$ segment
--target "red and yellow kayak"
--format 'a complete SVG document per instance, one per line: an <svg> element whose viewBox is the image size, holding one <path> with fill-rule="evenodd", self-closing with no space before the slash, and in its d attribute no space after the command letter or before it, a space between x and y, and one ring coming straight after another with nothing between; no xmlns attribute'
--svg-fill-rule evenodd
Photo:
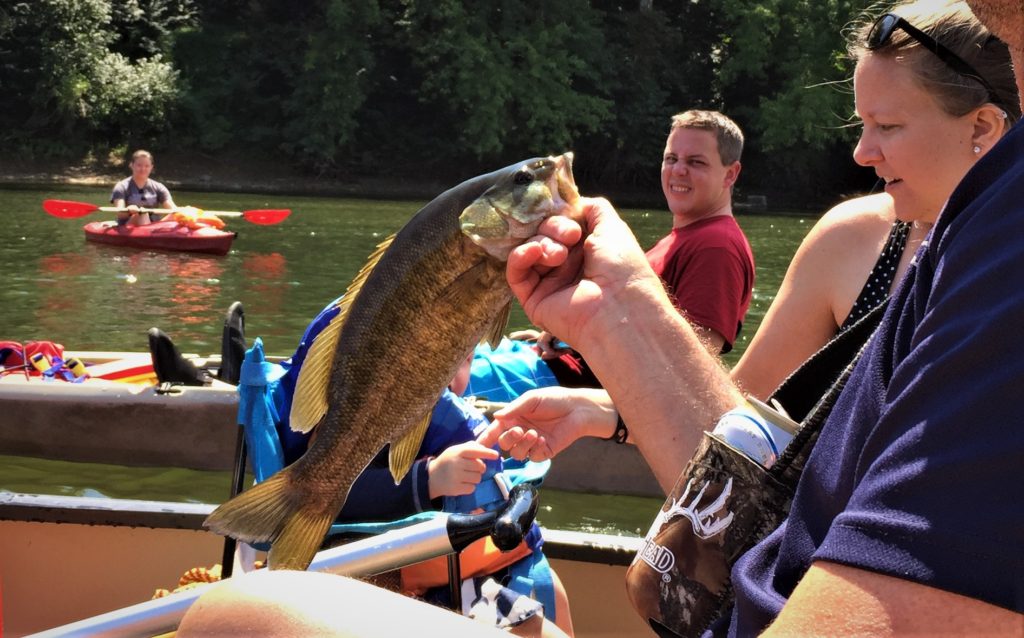
<svg viewBox="0 0 1024 638"><path fill-rule="evenodd" d="M84 230L87 241L126 247L156 250L193 252L220 255L227 255L237 233L203 225L192 228L177 221L161 221L142 226L126 225L120 226L114 221L99 221L86 224Z"/></svg>

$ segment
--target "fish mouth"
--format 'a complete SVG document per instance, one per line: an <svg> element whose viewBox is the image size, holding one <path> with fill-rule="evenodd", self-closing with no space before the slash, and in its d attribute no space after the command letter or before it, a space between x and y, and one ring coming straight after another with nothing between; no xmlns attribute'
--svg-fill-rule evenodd
<svg viewBox="0 0 1024 638"><path fill-rule="evenodd" d="M528 161L512 170L507 178L496 184L462 212L460 222L462 232L490 255L504 261L515 247L534 236L544 219L561 214L576 217L580 197L572 172L573 153L569 152L560 155Z"/></svg>
<svg viewBox="0 0 1024 638"><path fill-rule="evenodd" d="M550 199L548 203L531 210L518 209L514 208L506 212L509 236L516 239L527 239L535 235L540 223L548 217L563 214L572 216L575 211L580 197L572 172L573 152L566 152L561 155L547 158L539 162L538 181L542 181Z"/></svg>
<svg viewBox="0 0 1024 638"><path fill-rule="evenodd" d="M574 157L574 153L567 152L555 158L556 165L556 169L553 174L555 182L555 187L554 192L558 193L558 200L561 204L561 208L564 212L566 208L573 209L568 212L575 212L580 199L578 188L575 182L572 170L572 164Z"/></svg>

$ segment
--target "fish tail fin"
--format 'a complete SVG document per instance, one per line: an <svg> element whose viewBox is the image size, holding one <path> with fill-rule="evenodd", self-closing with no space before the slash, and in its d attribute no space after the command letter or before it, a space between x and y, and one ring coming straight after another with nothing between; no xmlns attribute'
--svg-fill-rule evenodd
<svg viewBox="0 0 1024 638"><path fill-rule="evenodd" d="M286 522L280 535L272 545L268 558L269 569L275 570L280 569L305 570L312 561L320 547L335 517L311 512L296 511Z"/></svg>
<svg viewBox="0 0 1024 638"><path fill-rule="evenodd" d="M204 526L219 534L230 536L238 540L250 543L272 541L279 535L284 520L293 509L301 504L301 496L293 488L289 469L285 468L261 483L221 504L204 520Z"/></svg>
<svg viewBox="0 0 1024 638"><path fill-rule="evenodd" d="M270 560L271 568L305 569L319 548L333 519L332 513L310 511L309 502L302 490L292 479L292 473L286 468L261 483L220 505L204 520L204 526L219 534L230 536L244 542L253 543L270 541L272 545ZM281 564L274 564L275 556Z"/></svg>

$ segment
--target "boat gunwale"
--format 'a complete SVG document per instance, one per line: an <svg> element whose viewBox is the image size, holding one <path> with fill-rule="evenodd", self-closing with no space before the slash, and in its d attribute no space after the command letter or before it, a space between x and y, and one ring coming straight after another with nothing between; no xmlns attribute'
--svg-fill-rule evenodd
<svg viewBox="0 0 1024 638"><path fill-rule="evenodd" d="M133 527L206 531L202 523L217 505L205 503L182 503L98 497L32 494L0 491L0 520L21 522ZM543 528L544 551L547 558L613 565L628 566L644 542L642 538Z"/></svg>

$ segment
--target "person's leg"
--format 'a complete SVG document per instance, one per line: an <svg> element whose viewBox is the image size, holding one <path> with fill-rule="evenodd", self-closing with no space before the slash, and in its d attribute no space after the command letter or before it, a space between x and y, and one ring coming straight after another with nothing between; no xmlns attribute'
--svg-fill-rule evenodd
<svg viewBox="0 0 1024 638"><path fill-rule="evenodd" d="M574 631L568 598L563 584L553 568L551 574L555 594L556 620L555 624L569 637L574 636Z"/></svg>
<svg viewBox="0 0 1024 638"><path fill-rule="evenodd" d="M422 635L426 627L433 635L443 635L451 638L509 635L447 610L351 578L316 572L259 570L214 584L195 602L182 619L177 634L179 638L202 636L323 636L357 638L387 638L403 635Z"/></svg>

